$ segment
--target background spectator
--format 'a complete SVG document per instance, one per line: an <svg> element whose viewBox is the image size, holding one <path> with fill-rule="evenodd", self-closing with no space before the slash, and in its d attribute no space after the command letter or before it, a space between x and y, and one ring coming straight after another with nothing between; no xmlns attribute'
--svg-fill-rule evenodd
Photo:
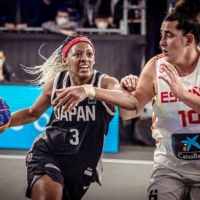
<svg viewBox="0 0 200 200"><path fill-rule="evenodd" d="M83 11L83 2L86 0L59 0L64 7L66 7L67 11L68 12L70 16L70 20L72 21L76 21L76 22L80 23L81 17L82 19Z"/></svg>
<svg viewBox="0 0 200 200"><path fill-rule="evenodd" d="M113 0L101 0L97 13L97 16L95 20L95 26L96 24L97 28L103 29L101 28L110 28L115 27L115 24L113 22L114 11L113 6Z"/></svg>
<svg viewBox="0 0 200 200"><path fill-rule="evenodd" d="M101 2L101 0L85 0L83 7L83 18L82 18L80 26L82 27L89 28L96 28L95 20L97 17L98 10Z"/></svg>
<svg viewBox="0 0 200 200"><path fill-rule="evenodd" d="M13 77L16 75L12 72L12 67L5 62L6 60L6 58L4 54L3 50L0 49L0 83L7 82L11 82L13 81Z"/></svg>
<svg viewBox="0 0 200 200"><path fill-rule="evenodd" d="M5 27L10 30L22 30L26 28L27 27L37 27L41 25L41 19L42 19L38 6L38 0L14 0L10 1L6 0L1 0L0 3L0 25Z"/></svg>
<svg viewBox="0 0 200 200"><path fill-rule="evenodd" d="M40 12L42 16L42 22L53 21L55 20L55 17L57 13L57 10L63 5L57 0L39 0L39 6Z"/></svg>
<svg viewBox="0 0 200 200"><path fill-rule="evenodd" d="M113 7L114 3L114 0L86 0L84 4L83 11L83 18L81 22L81 27L90 28L106 28L115 27L115 25L113 23L113 19L114 11Z"/></svg>
<svg viewBox="0 0 200 200"><path fill-rule="evenodd" d="M70 17L68 12L67 11L66 7L62 7L58 9L57 14L54 21L48 21L43 23L42 26L45 29L51 32L57 33L65 35L72 35L76 33L75 30L78 26L78 23L73 21L70 21Z"/></svg>

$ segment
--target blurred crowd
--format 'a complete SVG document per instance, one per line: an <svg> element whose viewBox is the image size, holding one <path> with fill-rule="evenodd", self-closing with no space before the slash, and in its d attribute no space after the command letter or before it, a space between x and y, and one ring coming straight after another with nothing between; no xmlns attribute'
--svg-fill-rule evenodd
<svg viewBox="0 0 200 200"><path fill-rule="evenodd" d="M33 27L40 27L40 30L44 30L49 33L66 35L67 36L76 33L77 28L94 28L105 29L120 28L120 23L123 18L123 4L124 0L0 0L0 28L15 32L28 31ZM152 1L143 0L127 0L130 5L143 5L144 1L146 5L146 37L147 43L145 56L147 60L160 53L160 48L159 43L160 37L160 27L167 10L168 6L167 6L171 1L175 2L177 0L150 0ZM141 34L141 10L135 9L134 10L130 9L128 12L128 22L129 34ZM5 73L9 71L0 66L0 83L3 81L9 81L10 79L2 78L4 72L4 77L6 77ZM103 33L102 29L98 34Z"/></svg>
<svg viewBox="0 0 200 200"><path fill-rule="evenodd" d="M56 33L66 35L74 34L77 28L97 28L101 29L110 28L120 28L120 21L123 17L123 0L14 0L10 1L6 0L0 0L0 26L5 28L11 31L22 30L26 29L28 27L42 27L47 31ZM138 15L138 10L132 10L128 12L129 18L134 19L140 18L140 15ZM138 5L140 0L128 0L130 5Z"/></svg>

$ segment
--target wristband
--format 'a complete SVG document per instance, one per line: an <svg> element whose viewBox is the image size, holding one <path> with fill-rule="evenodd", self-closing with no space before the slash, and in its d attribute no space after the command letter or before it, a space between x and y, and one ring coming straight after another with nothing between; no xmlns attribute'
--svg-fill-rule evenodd
<svg viewBox="0 0 200 200"><path fill-rule="evenodd" d="M94 98L96 93L94 88L93 85L92 85L87 84L83 85L83 87L85 91L87 97L91 97Z"/></svg>

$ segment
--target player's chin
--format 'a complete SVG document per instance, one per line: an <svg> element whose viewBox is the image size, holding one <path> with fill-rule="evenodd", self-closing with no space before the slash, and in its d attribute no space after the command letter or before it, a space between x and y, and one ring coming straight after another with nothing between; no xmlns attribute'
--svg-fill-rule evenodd
<svg viewBox="0 0 200 200"><path fill-rule="evenodd" d="M86 73L80 73L79 75L80 79L86 79L91 77L92 75L92 73L90 72Z"/></svg>

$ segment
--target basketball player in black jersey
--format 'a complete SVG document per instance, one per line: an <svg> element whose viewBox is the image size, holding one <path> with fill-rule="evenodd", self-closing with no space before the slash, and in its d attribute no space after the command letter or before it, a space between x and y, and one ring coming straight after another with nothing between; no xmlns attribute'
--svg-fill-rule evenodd
<svg viewBox="0 0 200 200"><path fill-rule="evenodd" d="M96 182L101 183L102 171L102 167L100 159L103 147L104 139L107 133L109 123L112 119L115 113L115 105L124 109L133 110L138 106L138 102L126 91L119 86L119 82L114 78L93 69L95 61L95 50L93 45L90 40L83 36L70 36L46 61L42 66L38 66L33 69L32 73L36 73L40 72L41 76L35 80L35 84L43 85L43 91L32 106L29 108L18 111L12 114L10 126L18 126L36 121L50 106L53 106L53 111L44 133L43 133L36 138L27 156L28 181L27 196L34 200L46 199L51 200L77 200L81 199L90 186L91 182ZM30 72L30 69L25 68Z"/></svg>

